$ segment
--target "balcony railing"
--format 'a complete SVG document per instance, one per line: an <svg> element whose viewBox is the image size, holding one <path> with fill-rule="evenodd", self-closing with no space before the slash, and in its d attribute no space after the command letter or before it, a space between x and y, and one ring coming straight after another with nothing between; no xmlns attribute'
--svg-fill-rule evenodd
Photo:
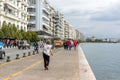
<svg viewBox="0 0 120 80"><path fill-rule="evenodd" d="M34 4L28 3L28 9L30 7L35 8L36 6L36 4Z"/></svg>
<svg viewBox="0 0 120 80"><path fill-rule="evenodd" d="M6 17L16 20L19 20L18 17L10 13L6 12L4 12Z"/></svg>
<svg viewBox="0 0 120 80"><path fill-rule="evenodd" d="M17 4L13 3L13 1L8 0L4 0L6 1L4 3L10 6L7 6L13 8L18 9L18 8Z"/></svg>

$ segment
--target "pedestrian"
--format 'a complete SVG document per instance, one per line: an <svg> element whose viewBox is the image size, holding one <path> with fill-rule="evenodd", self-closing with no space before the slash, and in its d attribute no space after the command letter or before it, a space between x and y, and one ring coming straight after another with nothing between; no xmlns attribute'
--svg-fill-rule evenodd
<svg viewBox="0 0 120 80"><path fill-rule="evenodd" d="M48 68L50 60L50 55L54 56L53 55L53 49L51 43L50 45L50 41L47 41L43 48L43 55L44 63L44 67L45 69L43 70L48 70Z"/></svg>
<svg viewBox="0 0 120 80"><path fill-rule="evenodd" d="M72 49L69 47L71 47L71 43L69 39L67 42L67 50L68 50Z"/></svg>
<svg viewBox="0 0 120 80"><path fill-rule="evenodd" d="M63 44L65 50L66 48L67 50L67 42L65 40Z"/></svg>
<svg viewBox="0 0 120 80"><path fill-rule="evenodd" d="M73 41L74 45L74 50L76 50L77 42L76 40Z"/></svg>
<svg viewBox="0 0 120 80"><path fill-rule="evenodd" d="M40 48L43 48L44 46L44 45L43 41L40 41Z"/></svg>
<svg viewBox="0 0 120 80"><path fill-rule="evenodd" d="M74 45L73 40L70 40L70 51L71 49Z"/></svg>
<svg viewBox="0 0 120 80"><path fill-rule="evenodd" d="M35 41L34 44L34 52L35 50L38 54L38 45L39 47L38 42Z"/></svg>

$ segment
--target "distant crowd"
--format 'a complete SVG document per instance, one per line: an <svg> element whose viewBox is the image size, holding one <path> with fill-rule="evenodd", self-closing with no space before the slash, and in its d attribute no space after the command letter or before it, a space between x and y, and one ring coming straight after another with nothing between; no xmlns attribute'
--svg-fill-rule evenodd
<svg viewBox="0 0 120 80"><path fill-rule="evenodd" d="M71 49L73 46L75 51L76 49L77 44L78 46L78 41L76 40L68 40L63 43L64 49L68 50L72 50Z"/></svg>

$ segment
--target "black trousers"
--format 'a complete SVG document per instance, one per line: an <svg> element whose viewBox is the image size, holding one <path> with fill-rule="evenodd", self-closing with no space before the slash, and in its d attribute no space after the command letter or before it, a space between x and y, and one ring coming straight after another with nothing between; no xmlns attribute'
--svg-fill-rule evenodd
<svg viewBox="0 0 120 80"><path fill-rule="evenodd" d="M44 67L47 68L48 68L50 60L50 56L49 56L44 53L43 52L44 63Z"/></svg>

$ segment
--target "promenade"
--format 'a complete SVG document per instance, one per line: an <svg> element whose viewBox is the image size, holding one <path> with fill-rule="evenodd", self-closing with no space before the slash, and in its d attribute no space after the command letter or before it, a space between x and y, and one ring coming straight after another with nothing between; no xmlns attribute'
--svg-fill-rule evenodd
<svg viewBox="0 0 120 80"><path fill-rule="evenodd" d="M59 48L55 49L54 55L52 56L51 57L50 61L49 70L44 70L43 64L43 60L42 53L36 54L37 55L26 56L26 57L15 60L13 60L9 62L0 63L0 80L96 80L93 73L92 72L90 68L88 63L87 62L83 52L82 51L82 50L79 46L77 50L71 49L73 50L64 50L63 48Z"/></svg>

